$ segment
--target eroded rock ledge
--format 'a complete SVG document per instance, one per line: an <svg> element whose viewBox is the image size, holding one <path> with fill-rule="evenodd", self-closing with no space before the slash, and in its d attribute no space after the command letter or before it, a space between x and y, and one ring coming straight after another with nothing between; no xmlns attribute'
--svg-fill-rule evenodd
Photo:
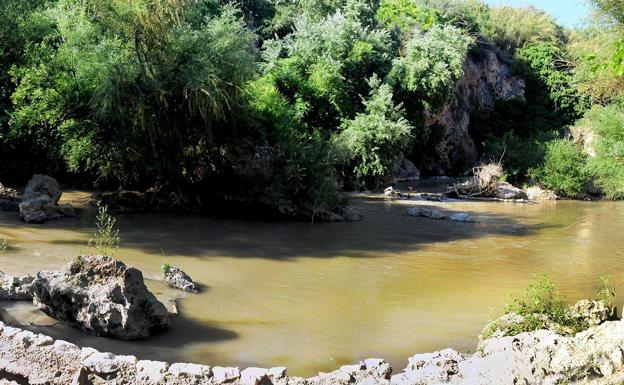
<svg viewBox="0 0 624 385"><path fill-rule="evenodd" d="M285 368L248 368L241 371L237 368L211 367L203 365L140 360L133 356L119 356L89 348L82 348L70 343L43 335L0 324L0 381L8 380L18 384L74 384L78 385L97 384L140 384L163 385L167 384L300 385L345 385L350 384L373 385L378 384L407 385L452 384L472 385L487 384L495 385L538 384L621 384L624 380L624 321L611 321L591 328L572 337L566 337L544 330L507 337L484 340L478 353L465 355L449 349L433 353L421 354L409 358L408 366L400 373L393 376L391 366L382 359L369 359L354 365L346 365L335 371L309 378L289 377Z"/></svg>

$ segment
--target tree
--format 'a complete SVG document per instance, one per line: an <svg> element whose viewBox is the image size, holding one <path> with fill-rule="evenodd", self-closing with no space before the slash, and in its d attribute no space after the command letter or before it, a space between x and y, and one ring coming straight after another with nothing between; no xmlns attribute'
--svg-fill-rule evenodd
<svg viewBox="0 0 624 385"><path fill-rule="evenodd" d="M474 40L455 27L434 25L429 31L414 34L412 38L407 42L403 55L395 59L389 77L390 83L409 94L409 96L420 100L428 110L435 110L449 99L456 83L463 74L463 67L468 50Z"/></svg>
<svg viewBox="0 0 624 385"><path fill-rule="evenodd" d="M355 175L362 181L381 182L390 175L394 168L403 158L412 141L412 127L406 119L402 106L393 103L391 87L387 84L382 84L378 76L373 76L369 81L371 91L368 99L363 102L365 106L365 112L357 114L353 119L343 120L342 129L337 138L337 142L345 151L349 160L353 162Z"/></svg>

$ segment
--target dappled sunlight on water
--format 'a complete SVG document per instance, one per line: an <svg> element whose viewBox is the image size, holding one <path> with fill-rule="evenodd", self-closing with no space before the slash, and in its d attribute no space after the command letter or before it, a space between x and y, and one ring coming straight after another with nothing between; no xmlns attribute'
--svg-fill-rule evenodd
<svg viewBox="0 0 624 385"><path fill-rule="evenodd" d="M571 300L594 295L599 275L607 274L624 293L624 203L606 202L550 202L531 204L476 202L452 202L432 204L443 210L470 212L479 223L458 223L405 216L405 210L419 202L393 202L370 198L353 201L365 216L363 222L315 224L229 220L161 215L117 214L123 243L116 256L143 271L150 288L163 300L179 295L182 315L168 332L144 342L131 343L86 336L66 326L41 326L55 323L25 303L4 304L13 323L38 325L31 328L96 348L145 358L222 365L287 366L292 375L306 375L371 356L388 357L396 369L404 367L408 356L449 346L464 351L475 350L476 338L487 319L500 312L508 292L519 292L531 279L534 272L547 272ZM10 274L55 269L83 249L93 229L93 211L85 210L79 216L42 225L26 225L18 221L16 213L0 213L0 237L7 236L11 248L0 257L0 269ZM201 295L186 295L166 288L158 276L163 261L181 267L206 288Z"/></svg>

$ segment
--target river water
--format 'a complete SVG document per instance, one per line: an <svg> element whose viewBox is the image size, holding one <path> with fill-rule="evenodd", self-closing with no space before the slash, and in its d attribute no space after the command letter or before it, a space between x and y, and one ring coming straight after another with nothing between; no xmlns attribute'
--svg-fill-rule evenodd
<svg viewBox="0 0 624 385"><path fill-rule="evenodd" d="M288 223L216 219L187 216L133 214L116 214L123 243L115 256L143 271L149 288L162 300L180 296L181 314L168 332L145 341L131 343L89 336L67 326L59 325L27 303L3 303L5 318L14 323L86 346L145 359L237 366L287 366L291 375L310 375L369 357L386 357L397 371L405 366L408 355L450 347L467 352L476 349L476 337L486 322L500 313L509 293L520 293L537 273L548 273L570 301L594 295L601 275L609 275L620 293L624 292L624 202L591 202L563 201L525 204L492 202L452 202L438 203L400 202L362 196L353 200L365 219L355 223ZM0 255L0 270L17 275L58 268L77 253L87 251L86 244L94 228L94 211L85 209L77 217L32 226L20 222L14 212L0 212L0 238L7 237L10 248ZM158 276L163 262L181 267L206 288L197 296L167 289ZM407 207L428 203L443 210L470 212L479 223L458 223L405 216ZM65 199L81 196L72 192Z"/></svg>

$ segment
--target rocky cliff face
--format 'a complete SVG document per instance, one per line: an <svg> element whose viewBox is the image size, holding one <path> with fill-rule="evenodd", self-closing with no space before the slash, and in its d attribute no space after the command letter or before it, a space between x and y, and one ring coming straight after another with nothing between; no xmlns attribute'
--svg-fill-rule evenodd
<svg viewBox="0 0 624 385"><path fill-rule="evenodd" d="M482 41L478 48L469 54L464 66L464 75L457 85L453 98L444 106L440 112L429 117L425 124L435 130L441 131L437 136L442 137L436 144L433 153L428 155L421 166L427 172L440 175L452 173L464 169L477 161L479 155L474 141L470 133L470 119L471 111L475 109L484 112L491 111L499 100L507 101L517 99L524 100L525 90L525 81L521 78L512 74L511 68L505 62L495 48Z"/></svg>

